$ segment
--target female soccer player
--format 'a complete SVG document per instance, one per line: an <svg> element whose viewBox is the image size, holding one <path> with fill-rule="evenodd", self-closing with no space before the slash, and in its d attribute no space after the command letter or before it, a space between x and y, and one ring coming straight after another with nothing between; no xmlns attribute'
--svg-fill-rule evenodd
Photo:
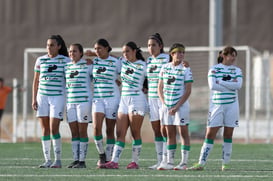
<svg viewBox="0 0 273 181"><path fill-rule="evenodd" d="M93 67L94 97L92 105L94 132L94 139L99 156L99 160L97 164L99 168L107 162L111 160L113 149L115 142L114 128L115 128L118 107L120 99L120 93L119 88L116 82L118 78L121 71L121 65L120 60L109 55L112 49L107 40L103 39L98 39L94 46L97 57L93 59ZM107 135L106 144L106 148L104 151L103 140L102 128L104 117L106 121L106 137Z"/></svg>
<svg viewBox="0 0 273 181"><path fill-rule="evenodd" d="M33 85L32 106L33 110L37 111L37 116L40 122L42 130L42 147L45 160L43 164L38 167L43 168L61 168L61 137L59 132L59 128L60 122L63 118L63 114L65 101L65 75L64 68L66 64L70 61L65 43L60 35L52 35L47 41L47 54L37 58L34 69L35 73L34 74ZM52 140L55 159L54 163L51 162L50 154L51 144L51 137L52 135Z"/></svg>
<svg viewBox="0 0 273 181"><path fill-rule="evenodd" d="M67 101L67 118L70 128L72 136L72 149L73 157L74 161L67 168L86 168L85 160L87 152L88 146L88 141L89 141L87 132L88 124L91 120L91 102L92 98L91 87L92 65L87 65L87 61L82 59L83 53L83 49L82 45L78 44L71 44L69 50L69 56L72 61L65 66L66 79Z"/></svg>
<svg viewBox="0 0 273 181"><path fill-rule="evenodd" d="M163 124L166 128L167 134L167 163L163 162L159 165L158 170L169 170L173 169L178 170L185 170L187 165L188 158L190 149L190 142L188 129L189 121L189 115L190 109L188 99L191 93L191 88L193 80L191 70L183 65L183 61L185 52L185 48L183 44L176 43L171 46L169 53L171 57L171 62L162 66L160 73L160 77L158 85L158 91L160 99L163 105L162 109L163 117L162 115ZM176 128L178 127L181 140L181 156L182 156L180 164L174 167L174 157L177 144L176 141Z"/></svg>
<svg viewBox="0 0 273 181"><path fill-rule="evenodd" d="M147 69L148 91L148 99L150 115L150 120L154 134L155 147L156 151L157 159L157 163L149 168L151 169L155 169L159 166L162 161L166 161L163 157L166 158L166 156L164 157L164 153L166 154L166 140L166 133L164 128L163 125L161 130L160 115L160 110L162 106L162 104L159 98L157 89L158 85L159 73L161 69L162 65L163 65L169 62L169 55L164 53L164 44L162 39L159 33L154 33L156 34L151 35L148 40L148 49L150 56L147 60ZM165 133L163 137L161 132Z"/></svg>
<svg viewBox="0 0 273 181"><path fill-rule="evenodd" d="M125 145L125 137L128 129L130 126L131 133L133 138L132 153L132 162L127 165L127 169L138 169L139 167L138 163L142 145L141 132L141 128L147 107L147 101L145 96L142 90L144 81L146 74L146 64L140 50L134 42L129 42L123 46L123 54L124 58L122 61L121 79L122 83L122 91L121 98L118 111L118 117L116 127L117 140L114 147L112 158L111 162L106 163L104 166L109 169L115 169L119 168L118 162L119 160Z"/></svg>
<svg viewBox="0 0 273 181"><path fill-rule="evenodd" d="M188 169L191 170L203 170L214 144L214 140L218 131L222 127L224 127L223 137L222 156L222 171L228 169L228 164L230 161L232 150L232 141L233 131L235 127L238 127L239 113L238 93L236 92L242 87L242 73L241 69L233 65L236 59L237 53L236 49L229 46L224 48L224 50L220 52L218 59L218 64L213 66L208 73L208 81L211 92L210 105L208 113L208 120L205 138L201 151L199 159L199 163Z"/></svg>

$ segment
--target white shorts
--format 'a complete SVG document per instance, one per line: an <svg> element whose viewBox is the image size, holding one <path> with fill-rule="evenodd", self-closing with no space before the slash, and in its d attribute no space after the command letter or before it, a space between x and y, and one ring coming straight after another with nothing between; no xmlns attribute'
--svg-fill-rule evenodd
<svg viewBox="0 0 273 181"><path fill-rule="evenodd" d="M155 121L162 120L161 117L162 119L160 112L162 112L162 103L159 98L149 98L148 100L149 106L150 120L151 122Z"/></svg>
<svg viewBox="0 0 273 181"><path fill-rule="evenodd" d="M181 126L188 125L190 120L190 106L188 101L181 106L175 114L176 115L170 115L169 112L169 108L165 106L162 106L162 118L163 118L161 122L162 125L170 125Z"/></svg>
<svg viewBox="0 0 273 181"><path fill-rule="evenodd" d="M138 96L122 96L120 102L118 112L120 112L124 114L131 114L129 113L137 114L143 116L144 116L147 111L148 107L147 102L147 100L144 94L142 94Z"/></svg>
<svg viewBox="0 0 273 181"><path fill-rule="evenodd" d="M66 107L67 107L67 119L68 123L70 123L76 121L80 123L87 123L92 122L91 111L91 100L90 102L78 103L74 103L72 104L68 103Z"/></svg>
<svg viewBox="0 0 273 181"><path fill-rule="evenodd" d="M60 119L63 119L63 115L65 102L65 96L47 96L38 94L37 97L38 108L37 111L36 116L39 117L48 117Z"/></svg>
<svg viewBox="0 0 273 181"><path fill-rule="evenodd" d="M211 104L209 109L208 116L208 120L207 127L216 127L220 126L231 127L238 127L239 125L239 105L237 101L231 104L227 104L221 105Z"/></svg>
<svg viewBox="0 0 273 181"><path fill-rule="evenodd" d="M96 99L94 98L92 102L92 112L93 114L97 112L104 113L106 118L111 119L116 119L117 115L117 111L119 106L119 101L121 100L114 97L112 98L100 98Z"/></svg>

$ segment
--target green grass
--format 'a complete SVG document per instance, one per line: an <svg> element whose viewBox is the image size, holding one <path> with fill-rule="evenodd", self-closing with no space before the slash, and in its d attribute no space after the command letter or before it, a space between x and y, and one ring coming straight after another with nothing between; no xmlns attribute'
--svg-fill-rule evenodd
<svg viewBox="0 0 273 181"><path fill-rule="evenodd" d="M70 181L68 180L83 181L89 180L104 181L110 180L113 181L124 181L128 180L133 181L160 181L158 180L171 181L182 180L193 181L197 180L208 181L219 180L223 181L230 180L243 180L247 181L262 180L273 180L273 146L269 144L234 144L231 165L231 170L224 172L220 171L221 165L221 144L215 144L214 148L209 158L208 162L204 171L163 171L149 170L147 167L152 165L156 162L155 157L154 144L150 143L145 143L142 150L139 170L126 170L125 167L130 162L131 154L131 144L127 143L126 148L122 154L120 162L120 169L114 170L96 169L97 155L94 144L90 142L87 160L87 169L69 169L64 167L72 161L71 147L69 143L63 143L63 168L59 169L40 169L36 167L43 162L43 158L40 143L19 143L15 144L9 143L0 143L0 180L47 180ZM198 160L201 144L192 144L190 156L189 165L195 164ZM180 151L177 150L176 163L178 163L180 158Z"/></svg>

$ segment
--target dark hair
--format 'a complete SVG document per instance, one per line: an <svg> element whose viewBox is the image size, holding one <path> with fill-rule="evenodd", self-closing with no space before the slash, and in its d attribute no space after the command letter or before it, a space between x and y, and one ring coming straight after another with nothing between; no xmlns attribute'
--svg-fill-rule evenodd
<svg viewBox="0 0 273 181"><path fill-rule="evenodd" d="M227 56L228 55L230 54L231 55L234 51L237 57L237 50L234 48L230 46L228 46L226 47L221 51L220 50L218 54L217 61L218 63L222 63L223 61L223 55Z"/></svg>
<svg viewBox="0 0 273 181"><path fill-rule="evenodd" d="M60 35L52 35L47 39L52 39L56 40L57 44L61 46L61 48L60 48L58 53L61 55L67 56L68 58L68 53L66 45L63 39Z"/></svg>
<svg viewBox="0 0 273 181"><path fill-rule="evenodd" d="M4 79L0 77L0 82L4 82Z"/></svg>
<svg viewBox="0 0 273 181"><path fill-rule="evenodd" d="M170 58L170 63L172 60L171 52L175 49L178 48L183 48L185 51L185 46L183 44L179 43L175 43L170 47L169 52L170 56L169 54Z"/></svg>
<svg viewBox="0 0 273 181"><path fill-rule="evenodd" d="M131 42L126 43L125 46L127 46L131 48L132 50L136 50L136 57L139 61L139 59L145 61L145 58L143 57L141 49L138 47L137 46L135 42L129 41Z"/></svg>
<svg viewBox="0 0 273 181"><path fill-rule="evenodd" d="M149 35L149 39L151 39L155 40L158 44L162 46L160 50L160 53L164 53L164 44L160 34L158 33L156 33L154 34L150 36Z"/></svg>
<svg viewBox="0 0 273 181"><path fill-rule="evenodd" d="M79 49L80 53L82 53L81 57L83 57L83 49L82 45L78 43L75 43L70 45L71 46L75 46Z"/></svg>
<svg viewBox="0 0 273 181"><path fill-rule="evenodd" d="M218 64L223 62L222 51L219 51L217 59Z"/></svg>
<svg viewBox="0 0 273 181"><path fill-rule="evenodd" d="M100 45L106 48L108 47L108 51L109 53L112 49L107 40L102 38L100 40L99 38L96 42L96 44Z"/></svg>

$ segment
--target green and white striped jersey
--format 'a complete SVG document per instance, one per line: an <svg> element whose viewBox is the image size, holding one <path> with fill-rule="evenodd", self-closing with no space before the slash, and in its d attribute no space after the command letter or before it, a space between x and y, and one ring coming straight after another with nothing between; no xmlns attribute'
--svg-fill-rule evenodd
<svg viewBox="0 0 273 181"><path fill-rule="evenodd" d="M160 75L160 79L163 80L163 90L164 104L168 107L174 107L184 94L185 90L185 83L193 82L193 79L191 69L189 68L184 67L181 62L179 65L175 66L170 62L170 63L163 65L161 69Z"/></svg>
<svg viewBox="0 0 273 181"><path fill-rule="evenodd" d="M121 59L122 61L121 77L122 85L122 96L135 96L140 95L142 90L144 81L146 76L146 62L142 61L143 60L138 60L134 62L126 61L128 60Z"/></svg>
<svg viewBox="0 0 273 181"><path fill-rule="evenodd" d="M151 98L159 98L157 89L158 87L159 74L162 66L163 65L169 62L169 55L164 53L162 53L155 57L155 58L151 56L147 58L147 70L148 88L148 97Z"/></svg>
<svg viewBox="0 0 273 181"><path fill-rule="evenodd" d="M76 63L71 62L67 64L65 68L66 80L67 101L67 103L78 103L87 102L91 101L92 97L91 86L92 66L93 65L87 65L86 60L81 59Z"/></svg>
<svg viewBox="0 0 273 181"><path fill-rule="evenodd" d="M121 71L121 63L118 59L111 56L110 56L106 59L102 59L98 57L94 58L93 61L93 74L94 94L94 98L105 98L119 96L120 94L119 88L116 82Z"/></svg>
<svg viewBox="0 0 273 181"><path fill-rule="evenodd" d="M34 71L40 73L39 79L38 94L49 96L57 96L64 95L65 87L65 75L64 68L67 63L71 61L68 57L62 55L58 55L53 58L51 58L47 55L43 55L45 56L38 57L35 64Z"/></svg>
<svg viewBox="0 0 273 181"><path fill-rule="evenodd" d="M208 75L208 81L210 89L212 90L211 95L211 102L214 104L229 104L234 103L237 99L238 98L237 91L241 88L242 84L242 73L241 69L233 65L228 66L221 63L216 65L215 65L209 70Z"/></svg>

